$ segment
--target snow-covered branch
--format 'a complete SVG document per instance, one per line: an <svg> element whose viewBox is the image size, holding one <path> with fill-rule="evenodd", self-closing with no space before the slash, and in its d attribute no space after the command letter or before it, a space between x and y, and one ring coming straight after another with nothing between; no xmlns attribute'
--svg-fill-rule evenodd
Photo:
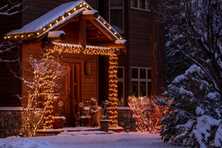
<svg viewBox="0 0 222 148"><path fill-rule="evenodd" d="M175 69L170 71L169 76L174 76L167 88L166 95L171 99L169 105L171 110L162 121L163 128L161 132L162 137L165 141L169 141L191 147L222 147L222 143L221 138L218 138L218 133L221 132L222 104L222 22L222 0L162 0L163 4L162 8L164 9L165 28L167 33L165 36L167 53L171 53L167 57L167 61L170 68ZM173 72L178 69L177 73Z"/></svg>
<svg viewBox="0 0 222 148"><path fill-rule="evenodd" d="M0 7L0 11L2 11L6 9L6 7L7 9L9 5L7 4L5 5Z"/></svg>
<svg viewBox="0 0 222 148"><path fill-rule="evenodd" d="M21 13L22 9L22 3L23 5L22 1L10 2L12 1L8 0L7 4L0 6L0 15L11 16L16 14Z"/></svg>
<svg viewBox="0 0 222 148"><path fill-rule="evenodd" d="M207 76L207 77L210 81L211 82L212 82L216 90L222 94L222 93L219 87L218 86L217 82L211 74L208 68L209 67L206 67L201 63L193 57L192 57L188 54L183 51L181 51L183 55L190 59L191 61L197 65L204 71Z"/></svg>

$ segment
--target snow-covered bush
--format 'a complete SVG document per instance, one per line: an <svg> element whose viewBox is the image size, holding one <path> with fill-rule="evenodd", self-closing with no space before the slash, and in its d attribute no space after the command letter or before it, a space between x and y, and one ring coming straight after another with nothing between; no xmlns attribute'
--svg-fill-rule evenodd
<svg viewBox="0 0 222 148"><path fill-rule="evenodd" d="M166 107L161 105L161 99L157 97L129 97L128 102L130 108L133 114L133 118L135 119L136 125L136 130L142 132L159 133L160 129L160 121L163 115L166 113L167 109Z"/></svg>
<svg viewBox="0 0 222 148"><path fill-rule="evenodd" d="M211 146L214 147L221 147L222 145L221 129L222 125L222 97L220 93L216 91L211 83L207 81L207 78L205 74L201 69L201 68L194 64L187 69L185 73L180 75L176 77L168 87L167 93L169 100L167 100L170 109L168 114L162 119L162 128L161 133L163 140L167 142L169 141L174 143L181 144L188 146L197 146L203 148Z"/></svg>

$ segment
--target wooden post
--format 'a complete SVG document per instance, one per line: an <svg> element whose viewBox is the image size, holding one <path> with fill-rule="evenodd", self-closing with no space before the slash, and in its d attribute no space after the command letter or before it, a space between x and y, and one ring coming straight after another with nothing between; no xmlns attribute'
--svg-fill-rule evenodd
<svg viewBox="0 0 222 148"><path fill-rule="evenodd" d="M108 75L108 105L107 109L108 115L109 125L109 129L115 128L118 127L118 113L117 109L118 105L118 79L117 75L118 65L118 58L117 54L112 54L114 55L109 56L109 60Z"/></svg>

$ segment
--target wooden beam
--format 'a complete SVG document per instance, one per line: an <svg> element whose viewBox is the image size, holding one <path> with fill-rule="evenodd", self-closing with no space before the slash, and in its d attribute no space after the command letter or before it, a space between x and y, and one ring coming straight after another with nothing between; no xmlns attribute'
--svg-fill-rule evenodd
<svg viewBox="0 0 222 148"><path fill-rule="evenodd" d="M97 44L97 46L106 47L120 49L124 49L127 47L123 44L116 44L112 43L109 43L105 44Z"/></svg>
<svg viewBox="0 0 222 148"><path fill-rule="evenodd" d="M87 36L87 31L86 33L87 29L86 31L87 27L86 29L87 25L86 27L86 22L82 17L81 15L80 19L79 28L79 44L80 44L84 47L86 47L87 38L86 34Z"/></svg>
<svg viewBox="0 0 222 148"><path fill-rule="evenodd" d="M96 16L95 18L94 14L89 14L85 15L82 15L82 18L85 20L96 20Z"/></svg>

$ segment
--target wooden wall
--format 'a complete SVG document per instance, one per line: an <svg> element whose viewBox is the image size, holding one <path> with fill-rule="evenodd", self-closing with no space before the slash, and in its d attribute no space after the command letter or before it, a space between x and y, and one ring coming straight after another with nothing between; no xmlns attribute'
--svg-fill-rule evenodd
<svg viewBox="0 0 222 148"><path fill-rule="evenodd" d="M128 63L125 65L126 69L126 73L128 73L126 80L126 86L129 86L130 76L130 67L133 66L144 67L148 67L152 68L152 90L153 94L159 94L164 86L164 72L165 68L164 61L164 49L163 51L164 46L163 35L164 37L163 31L163 27L161 24L160 20L156 14L151 11L147 11L132 9L130 5L130 0L125 0L125 36L128 42L127 47L127 62L121 62L124 63ZM151 0L151 9L155 10L158 6L158 0Z"/></svg>
<svg viewBox="0 0 222 148"><path fill-rule="evenodd" d="M62 114L68 113L67 109L67 107L69 111L71 95L72 71L71 73L72 64L77 63L81 64L80 69L80 77L81 75L80 84L80 100L84 101L85 100L92 98L98 99L99 94L98 89L98 57L96 56L73 55L68 54L64 54L59 57L60 64L61 63L64 67L64 78L62 78L60 84L61 86L59 90L58 89L58 94L60 94L60 96L57 101L62 101L62 102L65 106L65 108L57 106L56 109ZM22 73L23 77L27 80L32 80L32 69L30 63L30 58L31 56L35 58L41 58L42 55L47 42L44 42L44 40L39 40L41 41L34 41L26 42L23 44L22 51ZM63 42L76 43L78 39L78 29L75 29L75 23L68 23L61 29L68 33L63 37ZM22 91L24 97L27 93L27 87L23 84ZM23 103L26 103L26 100L24 98Z"/></svg>

